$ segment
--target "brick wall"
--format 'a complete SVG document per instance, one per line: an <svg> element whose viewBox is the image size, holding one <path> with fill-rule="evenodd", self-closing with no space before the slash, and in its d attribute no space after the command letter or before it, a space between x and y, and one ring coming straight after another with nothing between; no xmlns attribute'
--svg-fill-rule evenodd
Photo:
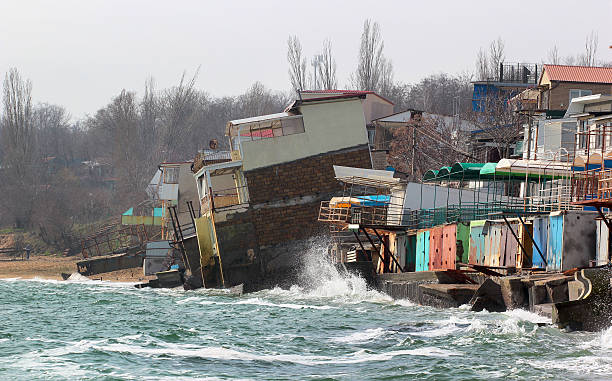
<svg viewBox="0 0 612 381"><path fill-rule="evenodd" d="M323 154L290 162L245 172L249 191L250 203L255 204L303 196L330 193L341 189L333 170L333 165L347 166L365 168L371 168L371 161L368 146L358 147L358 148Z"/></svg>

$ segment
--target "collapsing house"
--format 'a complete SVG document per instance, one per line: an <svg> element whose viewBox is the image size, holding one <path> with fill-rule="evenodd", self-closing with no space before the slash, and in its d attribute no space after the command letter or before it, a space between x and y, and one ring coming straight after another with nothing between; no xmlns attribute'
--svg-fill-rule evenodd
<svg viewBox="0 0 612 381"><path fill-rule="evenodd" d="M200 206L200 216L194 220L197 235L200 275L204 287L230 287L240 284L248 291L291 281L306 249L308 239L322 232L317 218L321 201L338 195L341 189L334 177L333 165L372 168L363 109L364 94L345 94L336 96L314 97L297 100L281 113L229 121L226 128L232 160L194 167Z"/></svg>

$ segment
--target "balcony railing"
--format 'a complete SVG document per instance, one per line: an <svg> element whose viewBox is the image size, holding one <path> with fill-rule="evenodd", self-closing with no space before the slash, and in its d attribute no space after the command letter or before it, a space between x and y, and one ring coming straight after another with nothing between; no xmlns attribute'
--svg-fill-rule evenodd
<svg viewBox="0 0 612 381"><path fill-rule="evenodd" d="M247 190L246 186L220 190L213 190L212 198L209 193L200 200L202 213L209 211L220 211L243 205L249 204L246 198Z"/></svg>

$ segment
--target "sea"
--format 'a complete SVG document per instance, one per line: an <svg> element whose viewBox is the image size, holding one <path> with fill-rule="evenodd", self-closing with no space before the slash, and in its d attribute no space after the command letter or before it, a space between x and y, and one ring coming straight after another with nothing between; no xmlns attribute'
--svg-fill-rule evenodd
<svg viewBox="0 0 612 381"><path fill-rule="evenodd" d="M440 309L416 305L406 300L397 300L367 287L364 279L338 270L324 259L323 250L314 249L306 253L301 281L288 289L277 288L239 296L220 290L136 289L133 284L95 281L80 277L65 281L7 279L0 281L0 380L608 380L612 379L612 329L596 333L567 332L552 326L550 320L523 310L515 310L503 313L471 312L467 306L451 309Z"/></svg>

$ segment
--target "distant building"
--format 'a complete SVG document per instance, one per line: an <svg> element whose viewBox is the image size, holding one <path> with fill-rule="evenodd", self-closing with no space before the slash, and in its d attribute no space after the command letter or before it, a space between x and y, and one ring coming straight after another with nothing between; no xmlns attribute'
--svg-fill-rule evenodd
<svg viewBox="0 0 612 381"><path fill-rule="evenodd" d="M323 232L317 222L320 202L342 191L334 176L333 165L348 165L371 169L371 163L363 104L369 94L358 92L345 94L326 94L319 96L304 93L282 113L252 117L228 122L226 130L231 149L231 161L200 166L195 174L202 217L196 219L200 271L203 285L209 287L223 285L227 287L243 283L247 290L283 283L290 280L308 248L308 239Z"/></svg>
<svg viewBox="0 0 612 381"><path fill-rule="evenodd" d="M596 67L557 65L545 64L537 87L538 93L537 104L540 111L547 113L547 116L552 115L563 116L572 99L595 94L612 95L612 67Z"/></svg>
<svg viewBox="0 0 612 381"><path fill-rule="evenodd" d="M537 85L539 76L541 69L537 64L519 63L501 63L498 71L494 77L488 78L483 80L473 81L472 111L477 112L482 112L486 111L488 100L493 99L503 99L507 100L515 96L528 88L532 88Z"/></svg>

